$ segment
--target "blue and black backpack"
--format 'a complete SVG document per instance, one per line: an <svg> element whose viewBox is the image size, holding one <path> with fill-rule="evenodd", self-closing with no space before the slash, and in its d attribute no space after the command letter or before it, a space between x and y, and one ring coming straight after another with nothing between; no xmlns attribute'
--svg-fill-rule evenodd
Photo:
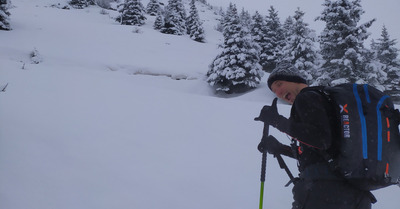
<svg viewBox="0 0 400 209"><path fill-rule="evenodd" d="M316 89L325 95L334 107L338 130L340 134L337 144L339 152L333 159L327 153L325 156L335 171L351 183L365 190L373 190L400 183L400 136L399 129L400 117L399 110L395 109L391 97L369 85L347 84L342 84L334 87L317 87Z"/></svg>

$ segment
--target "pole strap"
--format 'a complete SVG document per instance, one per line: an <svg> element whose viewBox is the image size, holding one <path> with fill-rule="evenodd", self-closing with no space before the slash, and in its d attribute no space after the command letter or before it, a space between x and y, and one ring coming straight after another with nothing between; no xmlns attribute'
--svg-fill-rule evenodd
<svg viewBox="0 0 400 209"><path fill-rule="evenodd" d="M290 179L290 181L284 186L287 187L292 183L295 183L298 179L299 178L295 178L291 172L287 165L280 154L275 154L274 157L277 158L278 162L280 166L280 168L284 169L289 177Z"/></svg>

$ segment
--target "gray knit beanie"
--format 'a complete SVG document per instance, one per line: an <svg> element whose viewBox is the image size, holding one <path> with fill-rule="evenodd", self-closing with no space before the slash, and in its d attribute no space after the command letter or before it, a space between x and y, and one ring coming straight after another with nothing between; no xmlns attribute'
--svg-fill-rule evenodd
<svg viewBox="0 0 400 209"><path fill-rule="evenodd" d="M279 63L269 76L268 81L268 86L271 90L271 86L275 80L280 80L286 81L290 82L301 83L307 84L307 83L306 79L302 76L297 68L292 64L288 62L281 62L283 63Z"/></svg>

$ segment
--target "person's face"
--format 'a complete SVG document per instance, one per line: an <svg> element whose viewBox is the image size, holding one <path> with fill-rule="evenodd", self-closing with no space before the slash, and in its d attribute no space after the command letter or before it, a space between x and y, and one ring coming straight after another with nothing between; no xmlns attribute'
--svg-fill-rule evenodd
<svg viewBox="0 0 400 209"><path fill-rule="evenodd" d="M289 104L293 104L294 101L296 97L303 88L307 86L306 84L291 82L279 80L276 81L271 84L271 90L281 99L289 103Z"/></svg>

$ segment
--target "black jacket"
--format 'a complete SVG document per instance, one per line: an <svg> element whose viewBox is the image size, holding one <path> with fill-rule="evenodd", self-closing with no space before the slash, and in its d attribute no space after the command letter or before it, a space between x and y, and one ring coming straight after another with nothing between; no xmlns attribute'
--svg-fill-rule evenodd
<svg viewBox="0 0 400 209"><path fill-rule="evenodd" d="M336 155L332 145L334 144L337 132L335 130L335 121L333 117L334 108L325 96L321 93L309 87L302 90L296 97L291 110L291 114L289 119L282 116L278 119L278 123L276 124L276 128L292 137L297 142L297 146L285 146L282 154L298 159L300 172L310 165L320 163L326 163L326 160L323 156L321 151L325 151L332 156Z"/></svg>

